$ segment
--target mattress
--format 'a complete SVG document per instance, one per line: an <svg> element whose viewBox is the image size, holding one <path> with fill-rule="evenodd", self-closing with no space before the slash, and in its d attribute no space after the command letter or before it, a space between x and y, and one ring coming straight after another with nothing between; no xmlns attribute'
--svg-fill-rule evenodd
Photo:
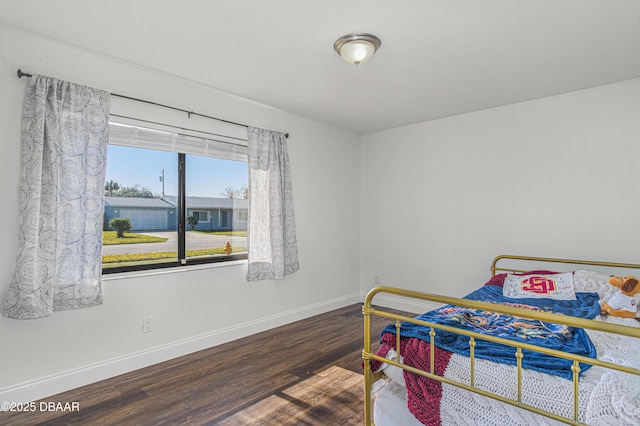
<svg viewBox="0 0 640 426"><path fill-rule="evenodd" d="M390 380L388 380L375 395L375 401L373 407L373 415L374 421L377 426L423 426L407 409L407 397L406 388L402 385Z"/></svg>

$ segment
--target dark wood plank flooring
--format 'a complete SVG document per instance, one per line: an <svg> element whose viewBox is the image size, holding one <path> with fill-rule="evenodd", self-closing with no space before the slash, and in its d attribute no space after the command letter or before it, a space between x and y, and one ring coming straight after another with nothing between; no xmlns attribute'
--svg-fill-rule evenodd
<svg viewBox="0 0 640 426"><path fill-rule="evenodd" d="M275 395L282 397L284 390L304 381L332 366L337 366L361 375L363 322L360 303L303 320L245 338L194 353L46 398L45 402L78 403L79 411L71 411L20 413L0 413L0 425L213 425L244 416L238 414ZM310 409L301 425L354 424L354 411L362 413L362 397L352 402L348 401L349 410L332 414L329 423L325 414ZM375 331L371 341L377 344L378 333L390 320L373 316L372 327Z"/></svg>

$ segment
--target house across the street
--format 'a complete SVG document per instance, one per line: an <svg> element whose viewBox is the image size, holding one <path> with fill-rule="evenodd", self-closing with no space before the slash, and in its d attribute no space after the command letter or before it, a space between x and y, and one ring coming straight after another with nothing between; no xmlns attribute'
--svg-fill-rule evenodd
<svg viewBox="0 0 640 426"><path fill-rule="evenodd" d="M108 224L112 218L129 218L132 226L131 231L177 231L177 196L168 196L157 198L118 197L106 196L104 210L104 230L111 230ZM194 229L203 231L226 230L247 230L248 200L242 199L202 197L186 197L187 215L196 217L198 222ZM189 224L186 229L192 229Z"/></svg>

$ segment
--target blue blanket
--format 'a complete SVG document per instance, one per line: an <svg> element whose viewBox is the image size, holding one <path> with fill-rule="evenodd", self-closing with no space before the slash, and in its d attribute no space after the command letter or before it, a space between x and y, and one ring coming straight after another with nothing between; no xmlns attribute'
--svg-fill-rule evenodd
<svg viewBox="0 0 640 426"><path fill-rule="evenodd" d="M530 320L492 312L483 311L451 305L428 312L415 318L434 323L446 325L559 350L596 359L596 349L583 329L539 321ZM597 293L576 293L576 300L530 299L513 299L502 296L502 287L487 285L467 295L465 299L501 304L591 319L600 313ZM554 357L534 351L523 350L522 367L570 379L574 376L571 370L572 361ZM474 351L476 357L507 364L516 365L515 347L508 346L478 339ZM454 353L469 356L469 337L437 330L434 345ZM402 323L400 334L404 337L411 337L429 341L429 329L409 322ZM395 325L389 325L382 331L395 334ZM582 373L592 365L580 363Z"/></svg>

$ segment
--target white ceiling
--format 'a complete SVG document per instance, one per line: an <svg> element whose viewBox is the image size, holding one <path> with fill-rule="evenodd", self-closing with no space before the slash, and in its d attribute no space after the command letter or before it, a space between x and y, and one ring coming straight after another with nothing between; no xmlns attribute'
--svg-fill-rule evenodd
<svg viewBox="0 0 640 426"><path fill-rule="evenodd" d="M464 113L640 77L640 0L218 0L0 0L0 24L229 92L312 119L363 134L387 128ZM370 32L383 40L380 50L370 61L356 68L342 61L333 49L334 40L351 32Z"/></svg>

